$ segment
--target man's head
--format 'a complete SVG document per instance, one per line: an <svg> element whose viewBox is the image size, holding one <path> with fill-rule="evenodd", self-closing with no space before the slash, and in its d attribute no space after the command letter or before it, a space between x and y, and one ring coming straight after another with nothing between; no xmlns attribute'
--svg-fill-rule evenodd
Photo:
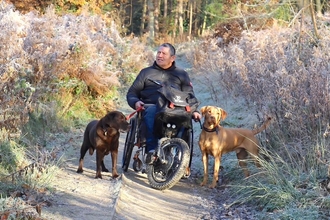
<svg viewBox="0 0 330 220"><path fill-rule="evenodd" d="M172 44L168 43L163 43L165 44L160 45L157 52L156 57L156 61L157 65L164 69L166 69L170 68L172 64L176 57L175 54L175 49Z"/></svg>

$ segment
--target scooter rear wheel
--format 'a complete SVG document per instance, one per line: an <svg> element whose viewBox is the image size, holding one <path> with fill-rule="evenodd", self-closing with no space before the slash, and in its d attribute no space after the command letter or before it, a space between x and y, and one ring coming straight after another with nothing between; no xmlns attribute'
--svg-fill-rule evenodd
<svg viewBox="0 0 330 220"><path fill-rule="evenodd" d="M122 163L122 167L124 172L127 172L129 166L132 153L134 146L136 134L137 127L136 118L131 118L130 122L131 128L129 132L127 133L124 150L123 155Z"/></svg>

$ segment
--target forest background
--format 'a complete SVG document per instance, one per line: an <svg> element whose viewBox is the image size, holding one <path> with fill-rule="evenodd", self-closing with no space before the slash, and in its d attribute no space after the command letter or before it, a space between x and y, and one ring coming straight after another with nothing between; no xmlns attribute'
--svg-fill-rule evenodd
<svg viewBox="0 0 330 220"><path fill-rule="evenodd" d="M22 214L24 209L13 209L18 203L11 204L8 198L24 199L14 192L47 188L53 173L63 160L62 154L47 144L56 132L69 132L72 127L83 127L89 119L102 116L107 112L118 107L118 97L132 82L139 70L153 62L154 48L158 43L168 41L178 46L183 45L191 50L186 55L207 86L216 106L221 104L219 93L244 97L247 107L251 106L256 109L256 115L262 121L265 115L271 115L274 119L271 130L261 137L265 158L263 165L270 175L261 181L251 180L250 184L235 190L246 196L238 198L239 203L253 202L264 209L272 211L288 209L290 215L300 214L306 216L326 218L329 214L330 167L329 158L330 111L329 54L330 48L329 17L327 17L328 1L231 1L190 1L162 0L122 1L48 0L44 1L22 0L2 1L0 3L0 90L0 129L1 143L0 154L1 202L6 204L0 214L7 215L9 209ZM227 126L246 126L241 124L231 123ZM219 85L225 89L219 92Z"/></svg>

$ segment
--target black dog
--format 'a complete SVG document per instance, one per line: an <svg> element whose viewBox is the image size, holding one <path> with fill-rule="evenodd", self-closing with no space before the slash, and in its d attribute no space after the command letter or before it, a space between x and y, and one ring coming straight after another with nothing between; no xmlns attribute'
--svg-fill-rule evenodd
<svg viewBox="0 0 330 220"><path fill-rule="evenodd" d="M103 172L110 172L106 168L104 164L104 156L109 154L111 151L112 167L112 177L115 178L119 177L117 170L117 161L119 141L120 132L127 132L130 128L130 126L126 119L125 115L121 112L117 111L111 111L105 116L99 120L94 120L89 123L85 129L83 143L81 147L79 165L77 173L83 173L83 161L85 155L88 149L91 156L96 148L96 178L102 178L101 171L101 167Z"/></svg>

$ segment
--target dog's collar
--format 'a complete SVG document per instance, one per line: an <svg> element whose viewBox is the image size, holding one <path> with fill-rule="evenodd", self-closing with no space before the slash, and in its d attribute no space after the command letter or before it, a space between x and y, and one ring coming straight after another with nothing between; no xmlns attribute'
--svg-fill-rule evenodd
<svg viewBox="0 0 330 220"><path fill-rule="evenodd" d="M218 126L214 127L213 129L209 129L204 126L203 125L203 130L205 130L207 132L216 132L216 134L218 134L219 128Z"/></svg>

